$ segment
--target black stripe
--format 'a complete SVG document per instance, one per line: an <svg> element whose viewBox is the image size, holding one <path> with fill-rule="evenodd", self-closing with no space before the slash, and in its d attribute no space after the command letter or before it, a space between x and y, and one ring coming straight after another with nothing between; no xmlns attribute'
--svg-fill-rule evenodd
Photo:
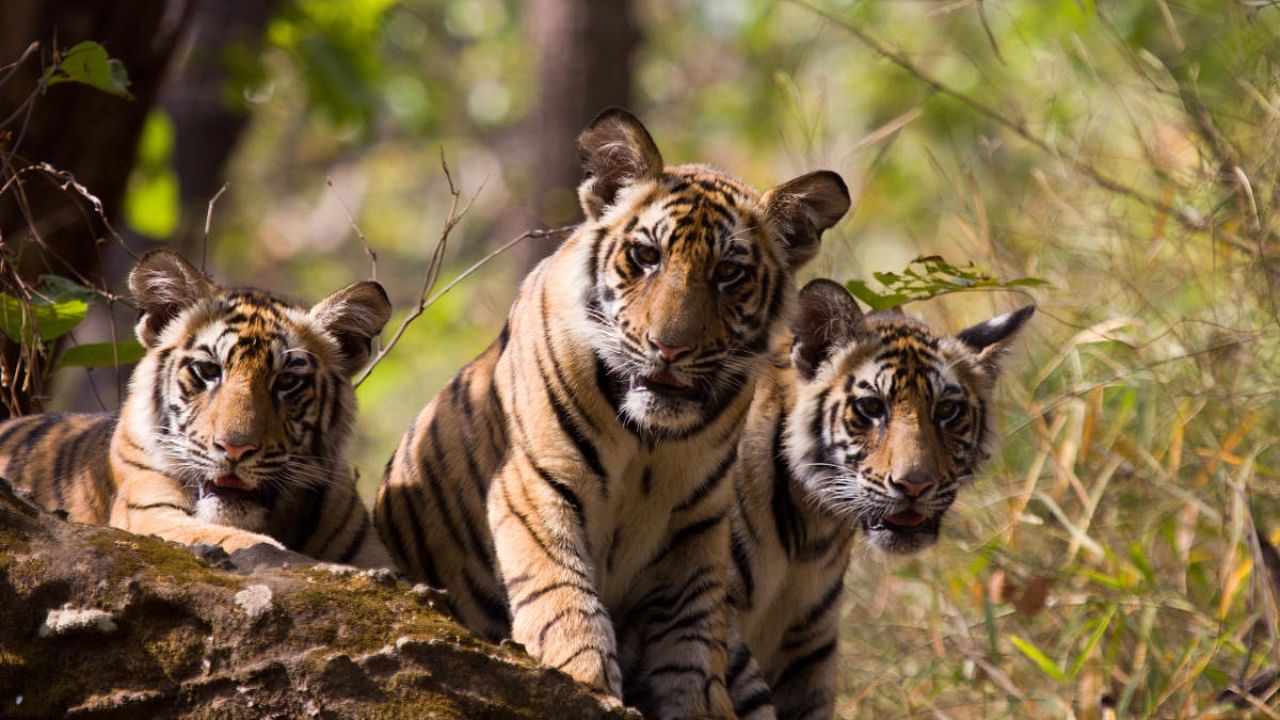
<svg viewBox="0 0 1280 720"><path fill-rule="evenodd" d="M737 457L737 450L734 446L725 458L699 486L683 501L674 508L673 512L681 512L692 508L716 488L718 487Z"/></svg>
<svg viewBox="0 0 1280 720"><path fill-rule="evenodd" d="M835 653L836 644L834 640L811 652L790 662L777 676L774 687L783 687L795 677L800 675L826 660Z"/></svg>

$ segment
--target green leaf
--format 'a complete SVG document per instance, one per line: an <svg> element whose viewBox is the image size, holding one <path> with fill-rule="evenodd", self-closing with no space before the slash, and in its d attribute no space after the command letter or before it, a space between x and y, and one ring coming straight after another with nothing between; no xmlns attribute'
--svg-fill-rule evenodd
<svg viewBox="0 0 1280 720"><path fill-rule="evenodd" d="M33 328L41 340L48 341L70 332L86 317L89 305L82 300L75 299L47 304L26 303L7 294L0 293L0 332L16 342L30 343L33 338Z"/></svg>
<svg viewBox="0 0 1280 720"><path fill-rule="evenodd" d="M1068 674L1069 679L1074 680L1083 667L1089 656L1109 627L1116 613L1116 608L1112 607L1105 616L1098 621L1096 627L1077 657Z"/></svg>
<svg viewBox="0 0 1280 720"><path fill-rule="evenodd" d="M93 41L84 41L72 47L46 73L45 79L48 86L66 82L75 82L89 85L109 94L129 99L133 97L127 90L130 83L123 63L116 59L110 58L102 45Z"/></svg>
<svg viewBox="0 0 1280 720"><path fill-rule="evenodd" d="M49 304L42 298L47 298L55 303L71 300L80 300L89 305L99 297L95 291L73 280L58 275L41 275L39 294L34 301L38 304Z"/></svg>
<svg viewBox="0 0 1280 720"><path fill-rule="evenodd" d="M1058 682L1067 682L1069 677L1059 668L1057 664L1031 642L1016 635L1008 635L1010 641L1047 676Z"/></svg>
<svg viewBox="0 0 1280 720"><path fill-rule="evenodd" d="M68 348L59 359L57 368L72 367L84 367L88 368L107 367L137 363L145 354L145 348L135 340L129 340L116 343L107 342L103 343L83 344Z"/></svg>
<svg viewBox="0 0 1280 720"><path fill-rule="evenodd" d="M845 285L855 297L875 310L883 310L910 302L929 299L944 294L974 290L994 290L1046 286L1048 281L1032 277L1001 280L979 270L971 263L963 267L954 266L941 257L936 255L918 257L899 273L889 272L872 272L873 277L885 290L877 291L863 280L849 280Z"/></svg>

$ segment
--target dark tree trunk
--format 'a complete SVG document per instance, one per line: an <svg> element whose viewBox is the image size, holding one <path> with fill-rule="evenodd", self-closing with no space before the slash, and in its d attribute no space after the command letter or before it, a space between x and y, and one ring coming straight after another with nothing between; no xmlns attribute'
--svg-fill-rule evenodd
<svg viewBox="0 0 1280 720"><path fill-rule="evenodd" d="M575 189L581 177L576 147L576 136L602 108L628 104L631 98L633 56L642 39L630 0L532 0L526 9L529 32L538 51L538 105L523 130L522 145L527 155L516 184L521 196L531 198L527 216L521 219L521 229L537 226L557 226L571 223L580 216ZM521 272L526 271L554 249L559 238L526 240L519 248Z"/></svg>
<svg viewBox="0 0 1280 720"><path fill-rule="evenodd" d="M13 115L36 90L42 68L52 62L54 49L64 50L84 40L97 41L126 66L133 100L123 99L77 83L53 85L0 130L0 180L18 179L0 198L0 240L3 244L3 279L7 293L45 273L63 275L100 288L104 285L102 246L114 241L100 217L114 222L119 213L145 118L156 101L170 59L189 20L191 3L186 0L137 0L110 2L95 0L6 0L0 25L0 66L16 62L31 43L40 42L39 51L21 63L0 87L0 123ZM43 358L28 356L19 369L20 348L6 339L3 346L5 407L0 408L0 417L38 409L43 390ZM101 203L101 216L89 201L46 173L22 169L43 162L69 174Z"/></svg>
<svg viewBox="0 0 1280 720"><path fill-rule="evenodd" d="M228 162L248 125L249 115L243 103L230 98L227 53L235 49L254 57L258 55L268 22L282 3L278 0L219 0L199 3L193 17L189 47L171 82L166 85L159 102L172 119L175 130L175 169L178 179L181 208L181 222L172 245L188 257L198 260L203 254L204 227L209 201L222 187Z"/></svg>

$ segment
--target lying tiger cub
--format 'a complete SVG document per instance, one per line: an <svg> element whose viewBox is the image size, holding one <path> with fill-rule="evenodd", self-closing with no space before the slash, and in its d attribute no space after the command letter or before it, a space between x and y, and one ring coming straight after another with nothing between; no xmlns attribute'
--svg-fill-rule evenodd
<svg viewBox="0 0 1280 720"><path fill-rule="evenodd" d="M143 255L129 276L129 286L141 314L135 333L148 352L132 374L128 396L119 414L41 414L0 423L0 474L29 493L46 509L65 512L71 521L101 524L188 544L218 544L229 552L263 543L326 560L369 566L390 566L390 560L372 528L344 455L355 407L351 376L368 360L371 342L390 316L390 302L381 286L373 282L358 282L336 292L308 310L261 291L221 289L174 252L161 249Z"/></svg>
<svg viewBox="0 0 1280 720"><path fill-rule="evenodd" d="M834 282L815 279L802 290L790 364L782 357L760 380L731 474L736 487L731 546L735 579L729 596L738 616L736 628L747 645L732 648L728 675L737 714L748 718L832 718L837 688L836 646L843 580L858 529L874 547L893 553L913 553L932 545L960 487L989 455L993 440L991 396L1000 368L1000 359L1035 308L1029 305L947 337L899 313L862 314L849 292ZM756 682L754 659L768 688Z"/></svg>

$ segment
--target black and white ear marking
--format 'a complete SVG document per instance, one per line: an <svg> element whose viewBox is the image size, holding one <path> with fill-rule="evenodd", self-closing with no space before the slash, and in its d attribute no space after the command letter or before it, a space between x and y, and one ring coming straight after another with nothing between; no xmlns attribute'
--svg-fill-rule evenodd
<svg viewBox="0 0 1280 720"><path fill-rule="evenodd" d="M841 176L834 172L824 170L809 173L791 180L768 191L761 200L765 212L787 247L788 265L793 269L802 265L817 254L822 233L841 219L851 206L851 200L848 189Z"/></svg>
<svg viewBox="0 0 1280 720"><path fill-rule="evenodd" d="M184 310L217 292L217 288L207 277L174 251L166 248L158 248L148 252L140 258L128 277L128 287L141 315L134 329L139 341L147 348L153 347L165 326Z"/></svg>
<svg viewBox="0 0 1280 720"><path fill-rule="evenodd" d="M616 201L619 191L628 186L644 180L660 178L664 168L663 159L654 141L642 123L626 109L615 107L602 111L578 137L578 149L586 178L579 188L579 198L587 218L597 219Z"/></svg>
<svg viewBox="0 0 1280 720"><path fill-rule="evenodd" d="M808 283L801 291L799 297L799 311L793 326L795 337L792 349L792 363L803 380L812 380L822 363L843 346L865 332L864 316L851 294L842 286L830 280L816 279Z"/></svg>
<svg viewBox="0 0 1280 720"><path fill-rule="evenodd" d="M1001 358L1006 353L1015 337L1035 311L1035 305L1027 305L1017 310L1000 315L972 326L955 335L964 345L976 353L980 362L993 374L999 371Z"/></svg>
<svg viewBox="0 0 1280 720"><path fill-rule="evenodd" d="M345 373L349 376L354 375L369 359L372 348L372 339L378 335L390 317L392 308L386 292L378 282L362 281L350 285L335 292L312 307L308 313L338 342Z"/></svg>

